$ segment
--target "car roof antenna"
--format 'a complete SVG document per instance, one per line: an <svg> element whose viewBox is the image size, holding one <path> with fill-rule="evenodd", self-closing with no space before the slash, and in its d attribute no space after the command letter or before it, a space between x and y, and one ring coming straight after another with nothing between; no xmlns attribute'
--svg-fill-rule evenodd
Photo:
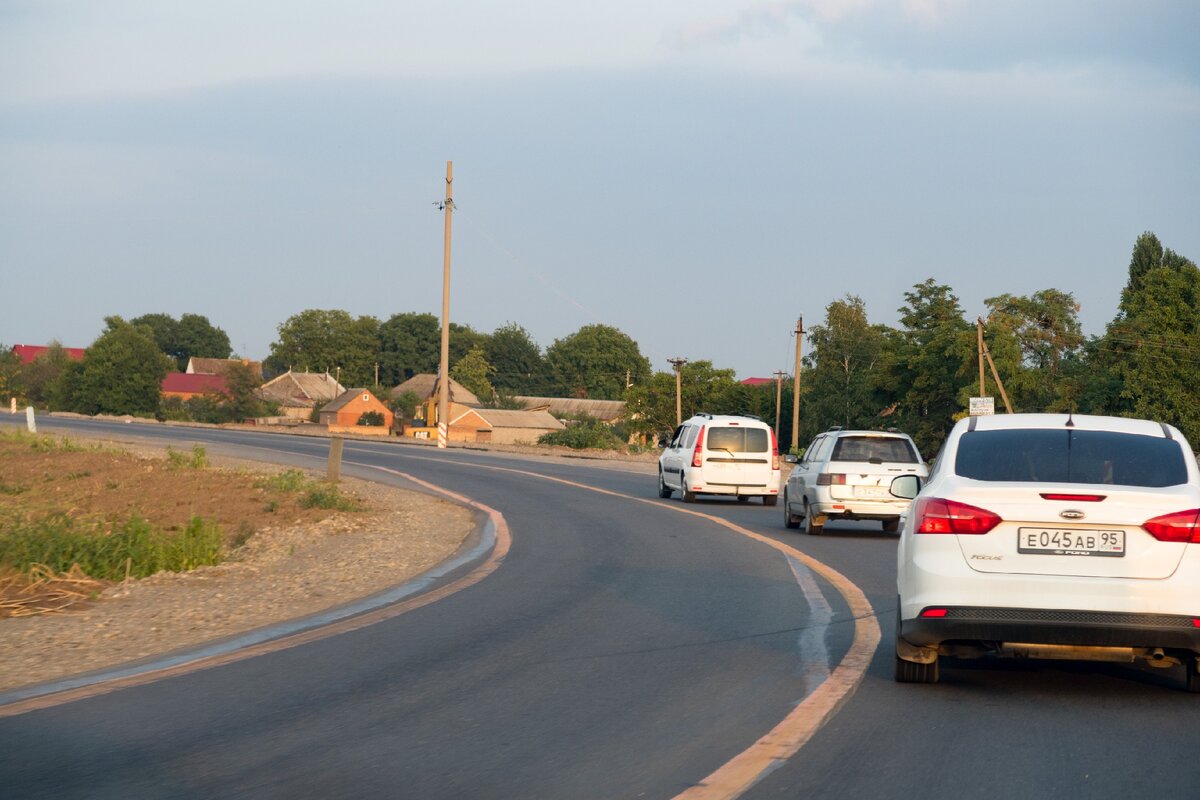
<svg viewBox="0 0 1200 800"><path fill-rule="evenodd" d="M1070 428L1074 427L1073 417L1073 413L1074 409L1072 403L1072 408L1069 409L1068 414L1068 419L1066 423L1066 427Z"/></svg>

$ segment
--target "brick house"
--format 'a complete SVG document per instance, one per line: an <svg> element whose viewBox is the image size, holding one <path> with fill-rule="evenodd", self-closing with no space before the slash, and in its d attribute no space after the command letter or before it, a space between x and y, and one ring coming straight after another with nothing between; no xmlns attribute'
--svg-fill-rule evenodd
<svg viewBox="0 0 1200 800"><path fill-rule="evenodd" d="M224 376L212 374L192 374L177 372L172 372L167 374L162 383L161 390L163 398L176 397L185 401L197 396L214 394L228 396L229 392Z"/></svg>
<svg viewBox="0 0 1200 800"><path fill-rule="evenodd" d="M387 436L395 419L392 411L364 387L347 390L320 410L320 423L327 426L330 433L351 433ZM367 412L374 412L383 416L383 424L378 426L366 426L358 424L360 418Z"/></svg>

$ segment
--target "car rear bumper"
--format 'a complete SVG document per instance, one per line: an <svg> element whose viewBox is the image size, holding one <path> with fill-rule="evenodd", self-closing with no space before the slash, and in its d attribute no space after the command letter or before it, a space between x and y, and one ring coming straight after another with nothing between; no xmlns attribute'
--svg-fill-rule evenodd
<svg viewBox="0 0 1200 800"><path fill-rule="evenodd" d="M920 647L937 646L947 642L1041 644L1104 647L1155 647L1184 649L1200 652L1200 629L1194 621L1200 616L1068 610L980 607L946 607L945 617L902 620L900 634L905 641Z"/></svg>
<svg viewBox="0 0 1200 800"><path fill-rule="evenodd" d="M865 520L880 520L897 519L906 513L910 505L908 501L900 502L849 500L835 500L830 502L818 502L813 504L814 513L819 516L823 516L828 519Z"/></svg>

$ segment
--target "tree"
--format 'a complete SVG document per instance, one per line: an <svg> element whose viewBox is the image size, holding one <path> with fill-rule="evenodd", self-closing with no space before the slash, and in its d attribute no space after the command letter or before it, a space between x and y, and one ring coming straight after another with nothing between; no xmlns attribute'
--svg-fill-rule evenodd
<svg viewBox="0 0 1200 800"><path fill-rule="evenodd" d="M733 369L714 369L710 361L698 360L683 365L680 372L680 403L683 420L701 411L716 414L755 413L747 408L750 396L759 394L737 383ZM674 372L657 372L647 380L639 381L625 391L627 426L632 433L656 439L670 433L676 426L676 383ZM772 386L771 401L775 397Z"/></svg>
<svg viewBox="0 0 1200 800"><path fill-rule="evenodd" d="M31 362L20 366L15 380L28 402L39 407L44 407L50 410L64 410L70 406L65 394L63 379L71 363L66 351L58 341L51 341L46 350Z"/></svg>
<svg viewBox="0 0 1200 800"><path fill-rule="evenodd" d="M1078 316L1080 308L1072 294L1054 289L1045 289L1028 296L1005 294L984 300L989 309L987 321L989 333L1010 334L1020 355L1018 363L1003 376L1010 394L1019 389L1025 396L1019 407L1036 411L1063 410L1070 407L1069 386L1061 382L1063 362L1081 354L1084 338ZM998 357L996 344L988 343L994 357Z"/></svg>
<svg viewBox="0 0 1200 800"><path fill-rule="evenodd" d="M106 330L87 348L82 362L73 363L66 372L70 401L75 411L91 414L99 413L149 415L157 412L161 393L161 384L172 365L170 359L159 351L150 328L130 324L117 315L105 318Z"/></svg>
<svg viewBox="0 0 1200 800"><path fill-rule="evenodd" d="M184 313L178 321L166 313L151 313L129 320L131 324L149 327L159 350L175 360L177 371L185 371L189 358L194 357L229 359L232 351L228 335L221 329L211 324L207 317L198 314Z"/></svg>
<svg viewBox="0 0 1200 800"><path fill-rule="evenodd" d="M337 373L342 385L366 386L373 383L375 365L380 355L379 322L374 317L364 316L355 318L345 311L309 309L292 316L278 326L279 340L271 345L271 353L265 365L279 373L291 368Z"/></svg>
<svg viewBox="0 0 1200 800"><path fill-rule="evenodd" d="M452 365L460 360L475 347L486 349L489 338L488 334L476 331L470 326L451 322L449 326L449 361ZM440 359L440 331L439 329L438 350Z"/></svg>
<svg viewBox="0 0 1200 800"><path fill-rule="evenodd" d="M494 331L487 342L486 357L495 369L493 382L497 390L505 394L542 395L548 390L545 361L539 347L525 329L515 323L510 322Z"/></svg>
<svg viewBox="0 0 1200 800"><path fill-rule="evenodd" d="M809 327L808 334L812 347L805 361L809 368L806 380L812 395L805 416L810 429L821 430L833 424L851 428L879 428L885 420L879 415L889 404L880 389L886 384L885 360L888 356L888 339L886 326L869 324L864 303L858 296L848 295L844 299L831 302L826 308L825 324Z"/></svg>
<svg viewBox="0 0 1200 800"><path fill-rule="evenodd" d="M559 391L565 396L601 399L619 399L625 389L627 376L635 383L647 379L650 374L649 361L641 354L636 342L617 328L601 324L594 324L580 328L577 332L554 342L547 350L546 361Z"/></svg>
<svg viewBox="0 0 1200 800"><path fill-rule="evenodd" d="M20 381L21 367L20 358L13 349L0 343L0 400L7 404L11 397L20 399L23 394Z"/></svg>
<svg viewBox="0 0 1200 800"><path fill-rule="evenodd" d="M394 386L419 373L437 373L440 356L440 325L437 317L432 314L409 313L394 314L379 328L380 350L380 380L383 385Z"/></svg>
<svg viewBox="0 0 1200 800"><path fill-rule="evenodd" d="M965 411L965 398L969 396L975 347L974 332L964 319L961 305L949 286L937 284L931 277L904 294L906 302L900 309L902 329L898 332L891 381L897 396L895 417L899 427L913 437L922 453L929 454L936 452L957 415Z"/></svg>
<svg viewBox="0 0 1200 800"><path fill-rule="evenodd" d="M494 389L488 378L494 371L491 364L486 359L483 348L477 345L453 365L450 371L451 377L485 402L493 397Z"/></svg>
<svg viewBox="0 0 1200 800"><path fill-rule="evenodd" d="M223 401L228 419L235 422L265 415L269 408L269 404L265 402L259 394L260 381L255 371L248 364L233 362L225 369L225 380L229 395Z"/></svg>

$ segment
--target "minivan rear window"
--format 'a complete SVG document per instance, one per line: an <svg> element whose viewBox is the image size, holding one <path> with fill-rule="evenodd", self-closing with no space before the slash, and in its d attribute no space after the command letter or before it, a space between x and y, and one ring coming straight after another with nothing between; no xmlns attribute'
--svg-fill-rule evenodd
<svg viewBox="0 0 1200 800"><path fill-rule="evenodd" d="M760 428L724 427L711 427L708 431L707 447L711 450L717 450L735 453L745 452L750 453L763 453L768 451L770 446L768 430Z"/></svg>
<svg viewBox="0 0 1200 800"><path fill-rule="evenodd" d="M959 476L984 481L1011 481L1053 483L1104 484L1143 487L1165 487L1186 483L1188 479L1182 448L1176 440L1161 437L1104 431L1028 429L967 432L961 437L955 458L955 471Z"/></svg>
<svg viewBox="0 0 1200 800"><path fill-rule="evenodd" d="M918 457L914 449L907 439L897 437L865 436L844 436L838 438L830 460L835 461L867 462L876 459L881 462L904 463L918 463Z"/></svg>

